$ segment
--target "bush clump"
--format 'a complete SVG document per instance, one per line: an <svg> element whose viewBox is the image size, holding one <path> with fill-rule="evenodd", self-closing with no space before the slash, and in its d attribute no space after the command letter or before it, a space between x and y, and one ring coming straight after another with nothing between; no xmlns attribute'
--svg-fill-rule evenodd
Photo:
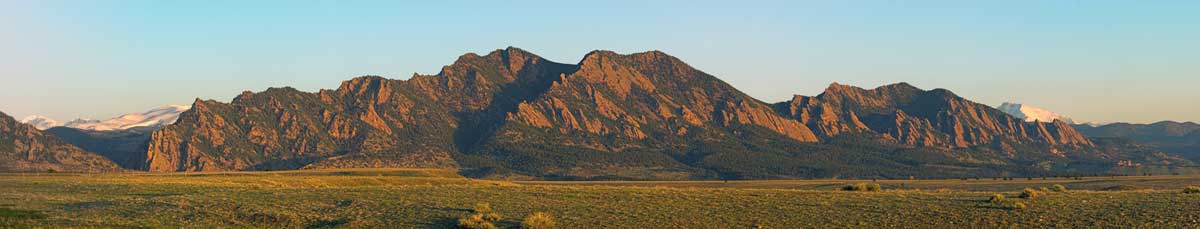
<svg viewBox="0 0 1200 229"><path fill-rule="evenodd" d="M1000 194L995 194L989 198L989 203L996 204L1000 204L1008 200L1006 198L1004 195Z"/></svg>
<svg viewBox="0 0 1200 229"><path fill-rule="evenodd" d="M1019 198L1026 199L1032 199L1038 197L1041 193L1031 188L1026 188L1019 194Z"/></svg>
<svg viewBox="0 0 1200 229"><path fill-rule="evenodd" d="M1058 184L1056 184L1051 187L1051 189L1052 191L1057 192L1063 192L1067 191L1067 188L1065 186Z"/></svg>
<svg viewBox="0 0 1200 229"><path fill-rule="evenodd" d="M1021 210L1027 208L1027 206L1023 201L1017 200L1013 200L1008 202L1001 206L1002 207L1011 210Z"/></svg>
<svg viewBox="0 0 1200 229"><path fill-rule="evenodd" d="M1184 189L1184 193L1191 194L1200 194L1200 186L1189 186Z"/></svg>
<svg viewBox="0 0 1200 229"><path fill-rule="evenodd" d="M468 216L459 220L457 225L461 228L470 229L492 229L497 228L493 223L501 220L502 216L491 209L489 204L485 203L478 203L473 210L474 214Z"/></svg>
<svg viewBox="0 0 1200 229"><path fill-rule="evenodd" d="M1099 189L1099 190L1104 191L1126 191L1144 189L1135 186L1129 185L1117 185L1115 186L1111 186Z"/></svg>
<svg viewBox="0 0 1200 229"><path fill-rule="evenodd" d="M527 229L547 229L556 228L556 224L554 220L552 215L542 212L536 212L526 217L522 222L521 227Z"/></svg>
<svg viewBox="0 0 1200 229"><path fill-rule="evenodd" d="M1018 210L1027 208L1026 203L1020 200L1012 199L1007 199L1004 195L1000 194L995 194L989 198L988 203L992 206L998 208L1012 210Z"/></svg>
<svg viewBox="0 0 1200 229"><path fill-rule="evenodd" d="M473 214L469 216L458 220L458 227L465 229L493 229L497 228L491 221L485 220L481 214Z"/></svg>
<svg viewBox="0 0 1200 229"><path fill-rule="evenodd" d="M874 183L869 184L865 183L857 183L855 184L847 185L842 188L842 190L847 191L881 191L882 189L880 184Z"/></svg>

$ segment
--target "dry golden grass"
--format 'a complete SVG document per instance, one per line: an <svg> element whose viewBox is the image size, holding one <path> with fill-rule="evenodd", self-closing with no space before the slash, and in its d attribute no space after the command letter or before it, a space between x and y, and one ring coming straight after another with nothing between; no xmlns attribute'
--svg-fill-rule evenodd
<svg viewBox="0 0 1200 229"><path fill-rule="evenodd" d="M989 178L973 179L895 180L835 180L829 179L807 180L742 180L720 181L518 181L514 183L533 185L592 186L625 186L648 187L705 188L740 188L773 189L828 190L839 189L847 184L866 183L879 183L884 190L905 189L933 190L944 189L954 191L1017 191L1029 187L1053 187L1053 185L1063 185L1066 190L1100 190L1122 185L1144 189L1180 189L1187 185L1200 183L1200 176L1119 176L1117 177L1084 177L1077 180L1070 178L1036 178L1032 180L1023 179L1005 180L993 180Z"/></svg>
<svg viewBox="0 0 1200 229"><path fill-rule="evenodd" d="M455 227L459 219L473 215L476 204L486 202L499 217L495 226L515 228L537 211L550 215L558 226L568 228L612 227L617 228L739 228L760 226L771 228L826 227L1200 227L1200 195L1182 193L1183 186L1200 184L1200 177L1128 177L1113 179L1062 180L968 181L954 180L878 181L885 189L878 192L847 192L834 190L846 184L871 182L844 180L766 181L579 182L508 182L465 179L445 170L371 169L270 172L260 173L85 174L0 174L0 223L0 227L428 227ZM1024 187L1048 187L1058 183L1070 188L1070 192L1051 192L1034 199L1022 200L1025 209L1006 208L987 202L997 191L1012 200ZM1126 185L1147 188L1134 191L1093 191L1114 185Z"/></svg>

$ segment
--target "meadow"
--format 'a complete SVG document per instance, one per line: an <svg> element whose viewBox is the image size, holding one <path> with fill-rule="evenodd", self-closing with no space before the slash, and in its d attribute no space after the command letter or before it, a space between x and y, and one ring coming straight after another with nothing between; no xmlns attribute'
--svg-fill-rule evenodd
<svg viewBox="0 0 1200 229"><path fill-rule="evenodd" d="M460 218L470 215L477 204L488 203L501 217L496 226L516 228L522 219L535 212L549 213L561 228L719 228L888 227L1200 227L1200 193L1183 193L1186 186L1200 185L1200 176L1169 176L1024 179L1004 180L824 180L702 181L505 182L462 178L452 171L409 169L353 169L281 172L77 174L0 174L0 227L239 227L300 228L365 227L454 228ZM860 183L878 183L883 191L841 191L842 186ZM1024 203L1025 208L1011 208L988 202L996 194ZM1037 190L1038 197L1023 199L1019 194L1027 187ZM1057 184L1064 186L1066 191L1041 190Z"/></svg>

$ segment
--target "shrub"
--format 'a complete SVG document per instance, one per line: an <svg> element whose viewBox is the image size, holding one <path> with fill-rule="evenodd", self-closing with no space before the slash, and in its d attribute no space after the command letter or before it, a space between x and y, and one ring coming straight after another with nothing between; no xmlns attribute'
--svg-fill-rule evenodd
<svg viewBox="0 0 1200 229"><path fill-rule="evenodd" d="M481 215L483 219L488 221L491 222L496 222L502 220L502 216L500 214L494 213L486 213L488 214L483 214Z"/></svg>
<svg viewBox="0 0 1200 229"><path fill-rule="evenodd" d="M1045 187L1041 187L1037 190L1043 193L1047 193L1051 192L1050 188Z"/></svg>
<svg viewBox="0 0 1200 229"><path fill-rule="evenodd" d="M857 183L855 184L847 185L843 187L842 186L842 190L847 191L881 191L882 189L880 185L876 183L869 184L865 183Z"/></svg>
<svg viewBox="0 0 1200 229"><path fill-rule="evenodd" d="M990 197L989 202L990 203L999 205L1006 201L1006 197L1004 195L1000 194L994 194L994 195Z"/></svg>
<svg viewBox="0 0 1200 229"><path fill-rule="evenodd" d="M490 204L486 203L477 203L474 208L472 212L482 214L487 213L492 213L492 209L490 208Z"/></svg>
<svg viewBox="0 0 1200 229"><path fill-rule="evenodd" d="M841 188L841 190L846 191L852 191L865 190L866 184L864 183L859 183L857 184L849 184Z"/></svg>
<svg viewBox="0 0 1200 229"><path fill-rule="evenodd" d="M1035 198L1041 194L1036 191L1036 190L1029 188L1025 188L1019 196L1019 198L1027 199L1031 199Z"/></svg>
<svg viewBox="0 0 1200 229"><path fill-rule="evenodd" d="M1062 185L1058 184L1056 184L1051 187L1051 189L1052 191L1057 192L1063 192L1067 191L1066 187Z"/></svg>
<svg viewBox="0 0 1200 229"><path fill-rule="evenodd" d="M493 211L488 203L479 203L475 205L474 213L481 216L485 220L491 222L501 221L502 217L501 215Z"/></svg>
<svg viewBox="0 0 1200 229"><path fill-rule="evenodd" d="M531 229L546 229L555 228L556 224L553 218L550 214L542 212L536 212L526 217L522 222L522 228Z"/></svg>
<svg viewBox="0 0 1200 229"><path fill-rule="evenodd" d="M1000 194L995 194L989 198L988 203L993 206L997 208L1012 210L1018 210L1027 208L1027 204L1021 200L1011 199L1007 199L1004 195Z"/></svg>
<svg viewBox="0 0 1200 229"><path fill-rule="evenodd" d="M1017 200L1012 200L1014 201L1010 201L1001 207L1004 207L1011 210L1019 210L1027 208L1027 206L1024 202Z"/></svg>
<svg viewBox="0 0 1200 229"><path fill-rule="evenodd" d="M1111 186L1099 189L1099 190L1104 191L1123 191L1136 190L1143 189L1138 187L1130 185L1118 185L1114 186Z"/></svg>
<svg viewBox="0 0 1200 229"><path fill-rule="evenodd" d="M1193 194L1195 194L1200 193L1200 186L1189 186L1184 189L1184 193Z"/></svg>
<svg viewBox="0 0 1200 229"><path fill-rule="evenodd" d="M494 212L487 203L478 203L473 210L474 214L468 216L459 220L457 225L461 228L472 229L492 229L497 228L493 223L501 220L502 216Z"/></svg>
<svg viewBox="0 0 1200 229"><path fill-rule="evenodd" d="M458 227L466 229L493 229L497 228L496 226L484 218L482 214L474 214L464 218L460 219L458 222Z"/></svg>

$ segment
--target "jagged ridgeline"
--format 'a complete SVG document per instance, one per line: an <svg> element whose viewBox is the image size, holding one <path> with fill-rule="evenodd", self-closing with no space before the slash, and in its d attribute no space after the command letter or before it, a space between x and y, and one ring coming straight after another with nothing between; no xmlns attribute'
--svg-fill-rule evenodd
<svg viewBox="0 0 1200 229"><path fill-rule="evenodd" d="M100 155L80 149L52 135L48 135L38 130L34 126L20 123L7 114L0 112L0 172L113 172L122 171L121 167Z"/></svg>
<svg viewBox="0 0 1200 229"><path fill-rule="evenodd" d="M657 51L623 55L607 51L592 51L576 64L556 63L512 47L482 56L467 53L435 75L416 75L405 81L372 76L350 79L336 89L313 93L275 87L258 93L246 92L227 103L199 99L174 124L151 134L142 169L152 171L198 171L389 167L456 168L468 176L523 179L741 179L824 177L934 177L1049 174L1057 172L1104 172L1119 159L1142 159L1142 154L1105 150L1063 123L1028 123L940 89L927 91L902 83L869 90L836 84L817 97L798 96L789 102L770 104L752 98L715 77L695 69L676 58Z"/></svg>

